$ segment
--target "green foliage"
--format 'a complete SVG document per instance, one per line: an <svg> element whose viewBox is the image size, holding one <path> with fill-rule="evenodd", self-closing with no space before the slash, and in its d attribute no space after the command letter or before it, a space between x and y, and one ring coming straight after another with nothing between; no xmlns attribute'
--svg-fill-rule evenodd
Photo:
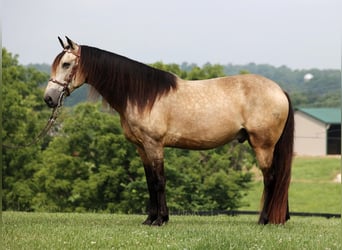
<svg viewBox="0 0 342 250"><path fill-rule="evenodd" d="M2 93L3 99L1 103L2 115L2 141L3 145L13 145L24 144L34 139L34 136L41 130L44 125L44 120L49 115L42 109L46 107L41 100L42 95L42 91L38 86L47 80L48 76L32 68L26 68L18 64L18 56L14 56L3 48L2 51ZM33 188L34 184L31 179L37 167L32 165L32 161L39 157L40 153L40 148L38 144L29 148L19 149L13 150L3 146L2 159L2 171L3 195L2 204L4 209L27 210L31 210L31 199L34 195Z"/></svg>
<svg viewBox="0 0 342 250"><path fill-rule="evenodd" d="M250 147L246 144L232 143L216 149L204 151L194 151L170 149L166 149L166 175L171 179L168 184L168 191L172 194L172 198L170 199L168 204L171 210L177 211L182 210L196 211L205 210L224 210L235 209L243 205L240 200L245 196L252 178L252 174L248 171L255 163Z"/></svg>
<svg viewBox="0 0 342 250"><path fill-rule="evenodd" d="M175 64L164 64L161 62L156 62L156 63L149 65L155 68L174 73L174 74L183 79L192 80L208 79L218 77L224 76L225 75L223 66L218 64L212 65L209 63L207 63L201 68L196 65L191 66L191 67L188 71L184 70L181 69L179 65Z"/></svg>
<svg viewBox="0 0 342 250"><path fill-rule="evenodd" d="M40 170L35 173L34 177L39 185L40 194L34 199L34 205L36 210L61 211L103 211L107 210L112 212L121 210L118 201L122 200L122 193L124 190L124 184L130 181L134 182L137 175L134 163L138 161L134 147L127 142L121 132L119 120L118 116L114 116L107 113L100 112L99 105L85 104L77 105L74 110L70 110L68 114L64 114L65 118L60 129L47 148L42 154L41 161L37 162Z"/></svg>
<svg viewBox="0 0 342 250"><path fill-rule="evenodd" d="M212 78L225 76L224 69L222 65L217 65L219 64L212 65L209 63L207 63L201 68L197 66L193 67L187 74L187 76L185 79L191 80L195 80L208 79Z"/></svg>

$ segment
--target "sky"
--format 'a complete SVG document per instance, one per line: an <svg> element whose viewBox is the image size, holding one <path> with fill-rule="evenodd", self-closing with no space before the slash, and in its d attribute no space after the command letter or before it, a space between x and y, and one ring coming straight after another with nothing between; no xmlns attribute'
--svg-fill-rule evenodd
<svg viewBox="0 0 342 250"><path fill-rule="evenodd" d="M57 37L66 35L77 43L97 47L146 63L162 62L179 64L186 62L201 65L208 62L214 64L246 64L252 62L259 64L270 64L278 67L284 65L294 69L341 69L342 25L342 0L336 0L173 0L169 1L155 0L36 0L1 0L2 46L14 54L19 54L19 64L38 63L50 63L61 50Z"/></svg>

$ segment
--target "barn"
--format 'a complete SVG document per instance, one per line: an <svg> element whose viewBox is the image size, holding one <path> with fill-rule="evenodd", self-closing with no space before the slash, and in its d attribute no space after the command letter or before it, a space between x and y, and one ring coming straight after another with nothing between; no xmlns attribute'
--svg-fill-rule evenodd
<svg viewBox="0 0 342 250"><path fill-rule="evenodd" d="M295 110L294 118L295 120L295 130L294 151L296 155L320 156L341 154L341 108L299 108Z"/></svg>

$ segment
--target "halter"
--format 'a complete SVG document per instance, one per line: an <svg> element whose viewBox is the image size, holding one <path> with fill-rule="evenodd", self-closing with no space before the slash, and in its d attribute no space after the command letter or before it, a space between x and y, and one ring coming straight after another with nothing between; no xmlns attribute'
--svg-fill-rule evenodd
<svg viewBox="0 0 342 250"><path fill-rule="evenodd" d="M81 50L81 46L79 46L78 53L74 53L68 49L67 48L63 50L67 53L71 53L76 56L76 62L72 69L70 74L66 80L66 82L61 82L56 79L52 78L49 79L49 82L52 82L57 84L63 87L62 93L63 91L67 97L68 96L70 95L70 84L72 80L76 77L76 73L78 68L79 59L80 59Z"/></svg>

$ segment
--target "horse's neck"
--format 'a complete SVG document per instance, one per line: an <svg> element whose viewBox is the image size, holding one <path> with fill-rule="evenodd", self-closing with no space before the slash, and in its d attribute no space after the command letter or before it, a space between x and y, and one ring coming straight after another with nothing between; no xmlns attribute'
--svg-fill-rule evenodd
<svg viewBox="0 0 342 250"><path fill-rule="evenodd" d="M156 69L151 68L150 66L139 63L126 58L115 56L107 58L108 62L102 62L101 67L97 67L96 73L94 70L88 78L88 79L94 83L89 82L93 87L108 103L113 108L120 113L125 112L129 101L134 106L135 104L141 113L146 109L151 109L154 103L161 97L167 95L171 91L177 89L177 77L169 73Z"/></svg>
<svg viewBox="0 0 342 250"><path fill-rule="evenodd" d="M120 114L123 114L125 112L117 100L116 96L115 95L114 91L104 90L100 90L99 93L102 97L103 98L103 102Z"/></svg>

